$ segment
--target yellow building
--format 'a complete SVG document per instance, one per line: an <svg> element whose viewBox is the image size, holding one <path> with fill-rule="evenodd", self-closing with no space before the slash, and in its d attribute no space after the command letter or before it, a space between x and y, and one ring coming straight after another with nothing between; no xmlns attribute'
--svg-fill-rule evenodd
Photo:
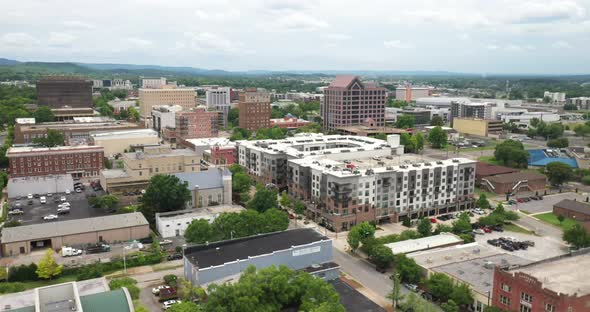
<svg viewBox="0 0 590 312"><path fill-rule="evenodd" d="M464 134L468 134L486 137L491 134L497 134L502 132L502 121L496 120L479 119L469 118L453 118L452 122L453 124L453 128L460 133Z"/></svg>
<svg viewBox="0 0 590 312"><path fill-rule="evenodd" d="M136 130L119 131L100 133L94 133L90 135L90 139L93 145L104 147L104 153L105 157L109 157L121 153L121 154L131 150L132 146L142 146L157 145L160 140L156 131L151 129L140 129Z"/></svg>
<svg viewBox="0 0 590 312"><path fill-rule="evenodd" d="M185 88L164 88L162 89L139 89L139 93L140 113L143 118L151 117L152 107L158 105L179 105L183 107L183 110L188 110L197 106L195 99L196 93L193 89Z"/></svg>

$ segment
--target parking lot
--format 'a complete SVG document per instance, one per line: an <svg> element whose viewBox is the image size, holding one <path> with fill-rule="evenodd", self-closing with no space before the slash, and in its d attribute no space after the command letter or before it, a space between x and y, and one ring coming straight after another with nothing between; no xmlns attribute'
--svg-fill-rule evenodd
<svg viewBox="0 0 590 312"><path fill-rule="evenodd" d="M539 236L513 232L503 231L505 232L497 232L493 232L475 236L476 242L487 247L495 250L499 253L507 253L533 261L537 261L553 257L567 253L569 249L566 245L557 242L553 240L549 240ZM487 243L487 240L500 238L501 237L512 237L520 241L530 240L534 242L536 246L523 250L507 251L498 246L499 247L493 246Z"/></svg>
<svg viewBox="0 0 590 312"><path fill-rule="evenodd" d="M553 205L560 201L564 199L568 199L581 201L585 201L587 196L580 193L573 193L564 193L544 196L542 200L532 200L528 202L518 203L511 205L512 209L516 209L527 212L532 214L536 213L552 211ZM519 198L521 197L517 196L511 199Z"/></svg>
<svg viewBox="0 0 590 312"><path fill-rule="evenodd" d="M28 225L46 222L51 222L77 219L101 216L108 214L105 210L97 208L91 208L88 202L88 198L94 194L98 196L104 195L104 191L94 192L91 187L87 186L83 193L75 193L72 189L72 193L67 195L63 193L54 194L50 197L46 197L46 204L40 203L40 197L31 199L32 204L29 205L29 201L26 197L19 199L9 199L9 208L15 208L19 202L20 207L25 213L17 215L9 215L7 220L16 220L20 221L22 225ZM69 214L60 214L57 220L47 221L42 217L52 214L57 214L57 210L58 206L61 202L59 200L61 196L65 196L66 200L71 205ZM47 194L40 194L39 195L44 196Z"/></svg>

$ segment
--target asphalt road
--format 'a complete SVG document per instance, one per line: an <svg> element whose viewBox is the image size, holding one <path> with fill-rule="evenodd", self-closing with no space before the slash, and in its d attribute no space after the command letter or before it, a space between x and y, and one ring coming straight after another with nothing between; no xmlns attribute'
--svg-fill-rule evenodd
<svg viewBox="0 0 590 312"><path fill-rule="evenodd" d="M541 236L545 236L551 239L556 240L560 242L562 241L562 230L554 226L547 224L532 217L523 213L519 213L520 219L513 222L515 223L529 229L533 231L537 234Z"/></svg>

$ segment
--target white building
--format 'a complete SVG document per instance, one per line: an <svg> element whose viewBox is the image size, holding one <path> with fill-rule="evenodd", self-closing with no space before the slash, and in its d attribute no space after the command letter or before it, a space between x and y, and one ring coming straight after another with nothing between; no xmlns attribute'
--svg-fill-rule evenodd
<svg viewBox="0 0 590 312"><path fill-rule="evenodd" d="M176 112L179 112L183 110L183 107L179 105L160 105L158 106L153 106L151 114L152 118L151 120L152 124L152 128L160 134L162 133L163 129L168 128L176 128Z"/></svg>
<svg viewBox="0 0 590 312"><path fill-rule="evenodd" d="M189 139L185 139L183 143L186 143L187 147L195 151L197 155L202 156L205 151L210 150L215 147L220 147L227 148L236 146L236 142L231 141L227 138L223 138L219 137L220 138L211 138Z"/></svg>
<svg viewBox="0 0 590 312"><path fill-rule="evenodd" d="M406 254L435 248L446 247L450 246L463 244L463 239L454 234L450 233L444 233L444 232L437 235L430 236L417 239L412 239L393 243L385 244L385 246L391 249L394 254Z"/></svg>
<svg viewBox="0 0 590 312"><path fill-rule="evenodd" d="M510 123L511 122L517 125L522 128L528 128L530 124L531 119L536 118L547 123L554 122L558 122L560 119L560 115L550 112L526 112L521 114L506 114L501 116L501 120L506 123Z"/></svg>
<svg viewBox="0 0 590 312"><path fill-rule="evenodd" d="M566 100L566 94L563 92L555 92L545 91L544 94L544 98L548 98L550 99L552 103L564 103Z"/></svg>
<svg viewBox="0 0 590 312"><path fill-rule="evenodd" d="M37 176L14 178L10 178L7 186L9 198L14 198L18 196L23 197L27 196L29 194L39 194L54 193L52 194L63 193L67 189L72 190L74 182L71 174L65 174L61 175L55 175Z"/></svg>
<svg viewBox="0 0 590 312"><path fill-rule="evenodd" d="M452 102L461 103L468 103L470 102L469 98L463 97L424 97L415 99L415 105L418 107L425 107L446 108L450 108Z"/></svg>
<svg viewBox="0 0 590 312"><path fill-rule="evenodd" d="M132 84L130 80L125 80L118 78L114 79L113 78L112 83L110 89L113 90L132 90L133 88Z"/></svg>
<svg viewBox="0 0 590 312"><path fill-rule="evenodd" d="M143 88L157 89L162 88L162 87L167 85L167 80L165 77L155 78L147 78L141 77L140 82L140 87Z"/></svg>
<svg viewBox="0 0 590 312"><path fill-rule="evenodd" d="M227 87L221 87L217 88L211 88L206 90L206 96L205 103L208 108L211 108L222 112L221 115L220 124L223 128L227 128L227 120L231 104L231 88Z"/></svg>
<svg viewBox="0 0 590 312"><path fill-rule="evenodd" d="M156 213L156 227L161 236L165 238L179 236L183 236L190 223L195 220L204 219L211 223L222 213L238 213L245 209L238 205L221 205L219 206L213 206L204 208L183 210L164 213Z"/></svg>

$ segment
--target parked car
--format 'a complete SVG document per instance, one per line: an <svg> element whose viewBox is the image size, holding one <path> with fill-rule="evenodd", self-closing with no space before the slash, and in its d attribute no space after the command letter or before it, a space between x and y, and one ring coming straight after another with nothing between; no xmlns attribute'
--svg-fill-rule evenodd
<svg viewBox="0 0 590 312"><path fill-rule="evenodd" d="M494 226L493 229L493 230L498 232L502 232L504 231L502 226L496 225L498 226Z"/></svg>
<svg viewBox="0 0 590 312"><path fill-rule="evenodd" d="M29 193L27 196L27 199L33 199L33 194Z"/></svg>
<svg viewBox="0 0 590 312"><path fill-rule="evenodd" d="M482 215L486 213L481 209L479 208L474 208L472 212L478 214L478 215Z"/></svg>
<svg viewBox="0 0 590 312"><path fill-rule="evenodd" d="M482 230L486 233L491 233L492 231L493 230L487 227L483 227Z"/></svg>
<svg viewBox="0 0 590 312"><path fill-rule="evenodd" d="M65 193L67 195L71 194L71 192L68 188L67 190L66 188Z"/></svg>
<svg viewBox="0 0 590 312"><path fill-rule="evenodd" d="M61 202L66 202L66 197L65 196L61 196L60 199Z"/></svg>
<svg viewBox="0 0 590 312"><path fill-rule="evenodd" d="M171 288L164 288L160 290L159 295L158 301L162 302L165 301L178 298L178 296L177 292L175 288L169 287Z"/></svg>
<svg viewBox="0 0 590 312"><path fill-rule="evenodd" d="M173 254L168 256L167 259L168 261L179 260L183 258L183 257L182 253L175 253Z"/></svg>
<svg viewBox="0 0 590 312"><path fill-rule="evenodd" d="M476 229L472 231L474 232L472 233L481 235L485 234L484 230L480 229Z"/></svg>
<svg viewBox="0 0 590 312"><path fill-rule="evenodd" d="M43 220L47 220L46 221L58 219L58 215L54 214L49 214L51 215L47 215L43 217Z"/></svg>
<svg viewBox="0 0 590 312"><path fill-rule="evenodd" d="M111 249L110 245L104 244L95 244L86 247L86 253L89 254L99 253L103 252L107 252L111 250Z"/></svg>
<svg viewBox="0 0 590 312"><path fill-rule="evenodd" d="M166 310L170 308L172 306L178 304L182 303L181 302L180 300L168 300L163 302L163 309Z"/></svg>
<svg viewBox="0 0 590 312"><path fill-rule="evenodd" d="M45 196L41 196L40 199L40 203L42 204L46 204L47 202L46 198Z"/></svg>
<svg viewBox="0 0 590 312"><path fill-rule="evenodd" d="M434 218L430 218L430 222L433 223L437 223L437 220Z"/></svg>
<svg viewBox="0 0 590 312"><path fill-rule="evenodd" d="M81 193L83 191L79 188L75 188L75 192L77 193Z"/></svg>
<svg viewBox="0 0 590 312"><path fill-rule="evenodd" d="M173 243L173 241L168 239L163 239L165 240L160 241L160 245L168 245Z"/></svg>
<svg viewBox="0 0 590 312"><path fill-rule="evenodd" d="M489 239L491 240L487 240L487 243L493 246L497 246L496 247L500 245L500 243L499 239Z"/></svg>
<svg viewBox="0 0 590 312"><path fill-rule="evenodd" d="M160 290L165 289L171 288L170 286L166 285L159 285L159 286L152 288L152 294L157 295L159 295L160 291Z"/></svg>
<svg viewBox="0 0 590 312"><path fill-rule="evenodd" d="M9 210L8 213L10 215L19 215L24 214L24 211L21 209L11 209L13 210Z"/></svg>
<svg viewBox="0 0 590 312"><path fill-rule="evenodd" d="M513 205L517 203L515 200L510 200L509 199L508 204Z"/></svg>
<svg viewBox="0 0 590 312"><path fill-rule="evenodd" d="M36 193L34 194L33 195L34 198L39 198L40 196L40 195Z"/></svg>
<svg viewBox="0 0 590 312"><path fill-rule="evenodd" d="M63 214L69 214L70 212L70 207L68 206L64 206L66 207L61 207L57 209L57 211L58 215Z"/></svg>
<svg viewBox="0 0 590 312"><path fill-rule="evenodd" d="M51 197L54 195L52 193L48 193L47 192L46 197Z"/></svg>
<svg viewBox="0 0 590 312"><path fill-rule="evenodd" d="M61 252L61 254L63 257L76 256L80 255L84 252L82 250L70 247L64 246L66 247L62 247Z"/></svg>
<svg viewBox="0 0 590 312"><path fill-rule="evenodd" d="M33 200L28 200L27 203L29 205L33 205Z"/></svg>
<svg viewBox="0 0 590 312"><path fill-rule="evenodd" d="M524 200L522 198L518 198L517 201L519 203L524 203Z"/></svg>
<svg viewBox="0 0 590 312"><path fill-rule="evenodd" d="M418 286L414 284L406 283L404 283L403 286L405 287L409 290L415 292L417 292L418 288Z"/></svg>

